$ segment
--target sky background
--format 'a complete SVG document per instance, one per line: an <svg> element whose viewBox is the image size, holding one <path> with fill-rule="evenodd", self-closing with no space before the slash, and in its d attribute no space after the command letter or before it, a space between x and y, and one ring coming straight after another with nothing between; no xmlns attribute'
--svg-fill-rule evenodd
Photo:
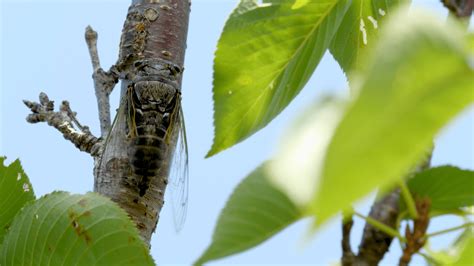
<svg viewBox="0 0 474 266"><path fill-rule="evenodd" d="M84 37L84 28L90 24L99 34L98 47L102 68L107 69L116 61L121 30L130 1L1 1L1 24L0 155L7 155L7 164L19 157L38 197L57 189L81 194L93 189L93 160L89 155L78 150L54 129L44 123L31 125L24 120L30 111L22 104L22 99L37 100L38 94L44 90L57 105L63 100L69 100L81 123L88 125L97 136L100 130L97 114L97 106L91 77L92 69ZM318 98L329 93L346 93L347 87L343 73L330 54L326 54L309 82L288 108L265 128L242 143L209 159L203 159L212 144L213 135L212 112L212 60L217 41L226 19L238 1L234 0L193 0L188 36L183 87L183 102L188 138L190 166L190 183L189 206L186 223L182 231L177 234L174 229L171 208L165 204L156 232L152 240L152 254L159 265L190 264L202 253L210 242L214 226L220 211L234 188L244 177L274 153L283 132L299 114ZM327 265L340 259L340 221L336 219L321 230L311 242L303 245L303 236L308 227L308 221L299 221L258 247L246 252L214 262L213 265L228 264L298 264ZM450 164L470 169L474 168L474 108L471 106L441 132L437 140L432 162L436 165ZM447 14L439 1L427 0L415 0L413 4L431 9L443 19ZM434 219L429 231L433 231L460 224L459 219L447 217ZM383 265L393 265L399 260L400 249L396 241L392 246L392 250L383 261ZM352 236L353 249L357 247L364 223L356 218ZM433 240L433 248L444 247L453 236L440 236ZM359 205L358 211L368 213L371 199L367 199ZM117 107L119 90L115 89L111 99L113 110ZM424 265L423 260L416 256L412 265Z"/></svg>

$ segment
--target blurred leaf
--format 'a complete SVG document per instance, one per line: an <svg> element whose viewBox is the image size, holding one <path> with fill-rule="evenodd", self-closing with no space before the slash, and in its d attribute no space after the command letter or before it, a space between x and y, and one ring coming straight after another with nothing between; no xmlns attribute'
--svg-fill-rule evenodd
<svg viewBox="0 0 474 266"><path fill-rule="evenodd" d="M432 251L426 244L424 248L428 256L424 256L427 261L428 265L436 266L453 265L459 266L464 265L473 265L474 258L472 257L474 253L473 245L474 241L474 237L472 229L467 229L460 234L450 247L445 250L439 251ZM469 264L469 258L471 259Z"/></svg>
<svg viewBox="0 0 474 266"><path fill-rule="evenodd" d="M280 113L299 92L307 82L326 50L348 6L349 0L295 1L290 0L266 1L258 6L255 1L243 0L227 21L217 47L214 64L214 86L213 90L215 135L213 145L207 156L211 156L245 139L268 124L274 117Z"/></svg>
<svg viewBox="0 0 474 266"><path fill-rule="evenodd" d="M0 255L0 264L4 266L13 265L154 265L153 261L149 254L148 249L142 241L135 226L124 211L108 199L97 194L89 193L82 195L73 195L63 192L54 192L41 198L23 209L15 218L10 229L5 238Z"/></svg>
<svg viewBox="0 0 474 266"><path fill-rule="evenodd" d="M212 238L212 242L207 249L194 264L200 265L208 261L232 255L249 249L256 246L279 232L302 217L295 205L281 192L275 188L267 179L267 175L264 164L258 168L243 180L234 191L222 211L219 218Z"/></svg>
<svg viewBox="0 0 474 266"><path fill-rule="evenodd" d="M468 54L464 36L458 25L448 24L420 11L407 12L402 10L390 17L381 33L381 37L368 60L364 70L357 79L355 90L358 94L346 113L335 132L328 149L321 182L313 202L312 209L317 218L316 222L320 224L339 211L347 208L354 202L380 186L387 187L400 178L404 177L417 164L431 144L438 131L454 117L474 101L474 94L472 93L473 71L468 62Z"/></svg>
<svg viewBox="0 0 474 266"><path fill-rule="evenodd" d="M469 47L471 54L474 54L474 33L469 33L467 37L469 45Z"/></svg>
<svg viewBox="0 0 474 266"><path fill-rule="evenodd" d="M330 51L345 73L348 74L352 68L359 68L364 61L363 54L367 52L366 49L368 47L373 48L378 37L381 25L385 19L391 12L396 7L401 3L410 1L406 0L353 0L351 5L346 13L342 22L330 46Z"/></svg>
<svg viewBox="0 0 474 266"><path fill-rule="evenodd" d="M429 197L431 200L431 211L439 211L455 209L474 205L474 171L462 170L456 167L448 166L443 166L441 167L432 168L419 173L414 177L408 181L408 187L413 194L424 197Z"/></svg>
<svg viewBox="0 0 474 266"><path fill-rule="evenodd" d="M474 236L473 238L471 234L471 237L467 240L465 245L461 252L459 257L458 260L452 265L465 265L467 266L474 265Z"/></svg>
<svg viewBox="0 0 474 266"><path fill-rule="evenodd" d="M313 105L296 120L288 129L286 133L283 137L275 158L268 165L269 177L274 184L289 196L289 198L301 208L306 209L313 198L317 188L321 175L321 170L323 166L327 147L344 111L345 106L345 102L334 98L326 97Z"/></svg>
<svg viewBox="0 0 474 266"><path fill-rule="evenodd" d="M0 245L3 241L4 237L11 225L12 220L26 203L35 199L35 197L32 186L27 176L23 170L20 161L17 159L7 167L4 164L5 157L0 157Z"/></svg>

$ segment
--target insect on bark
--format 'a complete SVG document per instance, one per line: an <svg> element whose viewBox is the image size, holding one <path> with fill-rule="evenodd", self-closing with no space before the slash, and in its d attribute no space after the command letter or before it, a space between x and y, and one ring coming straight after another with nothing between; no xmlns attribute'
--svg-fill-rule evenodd
<svg viewBox="0 0 474 266"><path fill-rule="evenodd" d="M119 108L111 129L106 138L98 168L100 177L106 175L113 168L120 168L122 173L129 173L118 177L107 176L107 180L112 180L110 186L118 188L121 192L117 195L111 195L113 200L123 207L137 224L138 228L147 232L144 237L149 238L156 225L157 218L163 204L163 195L167 186L167 197L172 204L176 229L180 230L184 222L187 208L188 182L188 157L184 120L181 105L181 91L180 86L183 67L174 62L184 59L174 60L171 51L166 54L156 48L157 44L161 44L160 40L150 37L153 23L159 23L156 3L133 5L129 10L122 34L119 59L116 66L122 80L122 94ZM151 225L140 219L143 215L156 223Z"/></svg>

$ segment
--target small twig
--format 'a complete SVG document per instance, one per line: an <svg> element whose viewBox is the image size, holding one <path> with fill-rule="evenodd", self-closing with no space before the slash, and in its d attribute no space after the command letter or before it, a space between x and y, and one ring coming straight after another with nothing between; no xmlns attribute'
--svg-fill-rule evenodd
<svg viewBox="0 0 474 266"><path fill-rule="evenodd" d="M426 242L426 231L428 227L430 219L429 214L431 203L430 198L426 198L422 199L416 199L416 206L419 216L414 222L413 230L410 230L410 228L407 224L405 231L406 244L399 262L399 266L404 266L408 265L411 260L412 256L416 253L423 247Z"/></svg>
<svg viewBox="0 0 474 266"><path fill-rule="evenodd" d="M116 67L112 66L109 71L105 72L101 67L97 49L97 44L98 34L90 26L86 26L85 37L91 59L93 70L93 77L95 90L98 106L101 131L101 135L104 139L110 129L111 125L110 109L109 96L113 89L117 83L120 74Z"/></svg>
<svg viewBox="0 0 474 266"><path fill-rule="evenodd" d="M90 55L93 68L93 72L100 68L100 62L98 54L97 46L97 42L98 36L97 32L93 30L91 26L87 26L86 28L85 37L89 52Z"/></svg>
<svg viewBox="0 0 474 266"><path fill-rule="evenodd" d="M342 228L343 235L342 240L342 250L343 252L341 260L341 264L344 266L349 266L354 265L355 261L355 255L352 250L351 248L350 241L350 235L353 224L353 221L352 216L348 216L343 219Z"/></svg>
<svg viewBox="0 0 474 266"><path fill-rule="evenodd" d="M76 125L79 130L85 133L91 133L88 126L85 126L81 125L81 124L76 117L77 113L72 111L70 107L70 105L68 101L63 101L60 107L60 111L66 112L67 116L71 119L71 123L72 122Z"/></svg>
<svg viewBox="0 0 474 266"><path fill-rule="evenodd" d="M26 120L30 123L46 122L61 132L64 138L71 141L79 150L89 153L93 156L98 156L101 144L98 138L92 135L88 127L80 124L76 118L76 113L71 110L69 102L63 100L58 112L54 112L54 102L49 100L48 96L45 93L41 92L39 96L39 103L25 100L23 101L28 108L33 112L27 116Z"/></svg>
<svg viewBox="0 0 474 266"><path fill-rule="evenodd" d="M367 223L364 229L357 257L357 263L360 265L378 265L390 247L393 237L381 231L377 228L368 223ZM378 199L376 201L373 205L369 214L370 217L389 226L395 230L397 230L400 221L398 220L399 216L400 189L397 188ZM427 151L424 158L420 162L411 172L407 174L407 178L409 178L415 174L429 167L433 148L432 146Z"/></svg>
<svg viewBox="0 0 474 266"><path fill-rule="evenodd" d="M468 223L458 226L442 230L431 233L426 235L425 237L428 238L444 234L448 233L462 229L474 226L474 222L469 222L471 223Z"/></svg>
<svg viewBox="0 0 474 266"><path fill-rule="evenodd" d="M418 213L417 213L415 201L404 180L401 180L398 182L400 187L402 198L403 196L404 201L406 204L408 212L410 216L410 218L415 219L419 218L418 217Z"/></svg>

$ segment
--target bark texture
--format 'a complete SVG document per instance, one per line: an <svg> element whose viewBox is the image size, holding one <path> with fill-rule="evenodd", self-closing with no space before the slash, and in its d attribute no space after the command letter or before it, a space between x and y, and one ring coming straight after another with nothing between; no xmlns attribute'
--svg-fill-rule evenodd
<svg viewBox="0 0 474 266"><path fill-rule="evenodd" d="M393 240L391 236L379 230L366 222L361 242L359 246L359 252L356 259L357 263L356 265L377 265L382 259L384 255L388 250ZM397 189L390 193L374 203L369 214L369 216L393 228L396 228L396 222L399 212L399 207L400 191Z"/></svg>

